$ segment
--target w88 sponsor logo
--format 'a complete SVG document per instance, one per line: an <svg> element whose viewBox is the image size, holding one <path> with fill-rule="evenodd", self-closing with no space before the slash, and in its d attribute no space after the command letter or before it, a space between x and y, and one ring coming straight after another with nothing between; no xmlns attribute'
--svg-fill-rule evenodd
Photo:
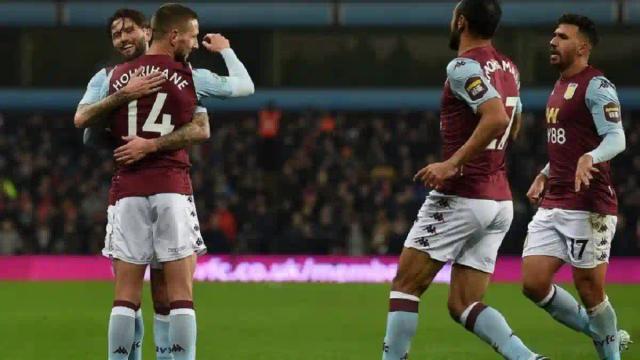
<svg viewBox="0 0 640 360"><path fill-rule="evenodd" d="M548 128L547 131L547 139L548 143L557 144L564 144L566 141L566 137L565 130L562 128Z"/></svg>

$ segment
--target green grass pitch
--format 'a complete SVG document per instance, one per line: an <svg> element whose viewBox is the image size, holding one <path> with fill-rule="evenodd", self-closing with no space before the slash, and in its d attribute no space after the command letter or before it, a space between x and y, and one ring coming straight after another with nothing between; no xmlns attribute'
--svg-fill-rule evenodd
<svg viewBox="0 0 640 360"><path fill-rule="evenodd" d="M198 359L297 360L380 359L387 311L388 285L278 284L233 284L197 283L195 289L198 324ZM106 359L106 331L112 296L112 284L102 282L80 283L20 283L2 282L0 301L0 358L8 360L83 360ZM504 314L514 329L530 347L557 360L597 359L590 339L556 323L544 312L525 300L517 285L493 284L485 300ZM413 343L411 359L429 359L482 360L500 358L493 350L451 320L446 311L446 286L435 284L423 298L419 329ZM640 286L626 286L612 285L607 288L617 312L620 325L640 341L640 311L637 305L640 298ZM146 288L143 306L145 321L144 359L154 359L152 328L152 306ZM640 343L622 356L625 360L640 359Z"/></svg>

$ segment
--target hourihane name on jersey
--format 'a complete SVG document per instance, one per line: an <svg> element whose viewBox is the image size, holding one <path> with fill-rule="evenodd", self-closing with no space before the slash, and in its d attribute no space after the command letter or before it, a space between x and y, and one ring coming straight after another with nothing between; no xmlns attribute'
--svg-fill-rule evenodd
<svg viewBox="0 0 640 360"><path fill-rule="evenodd" d="M111 85L114 91L117 91L126 86L137 71L141 70L139 76L144 76L158 72L162 73L167 80L177 86L180 91L188 87L189 81L185 79L177 72L171 69L164 68L160 66L150 65L146 65L134 69L130 69L129 71L124 73L117 79L113 79Z"/></svg>

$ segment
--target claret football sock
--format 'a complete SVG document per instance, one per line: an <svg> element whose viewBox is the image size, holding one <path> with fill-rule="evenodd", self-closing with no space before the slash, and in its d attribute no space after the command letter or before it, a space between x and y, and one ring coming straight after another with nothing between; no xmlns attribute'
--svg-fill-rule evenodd
<svg viewBox="0 0 640 360"><path fill-rule="evenodd" d="M108 360L128 360L134 340L136 311L137 306L131 302L115 300L113 304L109 322L108 337Z"/></svg>
<svg viewBox="0 0 640 360"><path fill-rule="evenodd" d="M170 304L171 309L170 314L169 336L171 347L171 352L175 360L194 360L196 353L196 335L197 333L195 312L193 306L193 301L175 301Z"/></svg>
<svg viewBox="0 0 640 360"><path fill-rule="evenodd" d="M155 307L154 325L153 329L154 335L154 339L156 347L156 360L175 360L171 352L171 345L169 337L170 317L170 307Z"/></svg>
<svg viewBox="0 0 640 360"><path fill-rule="evenodd" d="M387 321L386 333L383 346L383 360L397 360L408 359L408 354L411 342L416 332L418 321L418 311L420 299L416 296L394 291L391 291L390 296L389 311Z"/></svg>
<svg viewBox="0 0 640 360"><path fill-rule="evenodd" d="M504 317L496 310L481 303L477 302L469 306L460 317L459 321L468 330L474 333L484 341L493 347L496 351L509 360L529 360L536 355L525 346L521 340L517 337L507 323Z"/></svg>
<svg viewBox="0 0 640 360"><path fill-rule="evenodd" d="M620 360L619 338L618 337L616 314L607 297L602 303L592 308L587 311L589 319L589 329L594 343L599 354L602 354L600 359L611 360Z"/></svg>

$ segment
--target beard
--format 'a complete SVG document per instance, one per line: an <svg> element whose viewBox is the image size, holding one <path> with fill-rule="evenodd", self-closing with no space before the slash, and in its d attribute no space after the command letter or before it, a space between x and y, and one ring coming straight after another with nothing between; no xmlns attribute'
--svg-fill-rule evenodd
<svg viewBox="0 0 640 360"><path fill-rule="evenodd" d="M450 33L449 42L449 47L450 49L455 51L459 50L460 45L461 31L463 30L453 29L452 29Z"/></svg>
<svg viewBox="0 0 640 360"><path fill-rule="evenodd" d="M558 59L555 61L550 60L550 64L557 69L562 72L566 69L574 62L575 58L574 56L567 54L560 54L558 51L552 50L550 52L550 57L555 55Z"/></svg>
<svg viewBox="0 0 640 360"><path fill-rule="evenodd" d="M175 61L186 63L189 55L188 53L175 53L174 58Z"/></svg>
<svg viewBox="0 0 640 360"><path fill-rule="evenodd" d="M140 39L134 44L135 49L132 53L128 55L124 55L125 59L128 61L135 59L145 54L147 46L144 37Z"/></svg>

